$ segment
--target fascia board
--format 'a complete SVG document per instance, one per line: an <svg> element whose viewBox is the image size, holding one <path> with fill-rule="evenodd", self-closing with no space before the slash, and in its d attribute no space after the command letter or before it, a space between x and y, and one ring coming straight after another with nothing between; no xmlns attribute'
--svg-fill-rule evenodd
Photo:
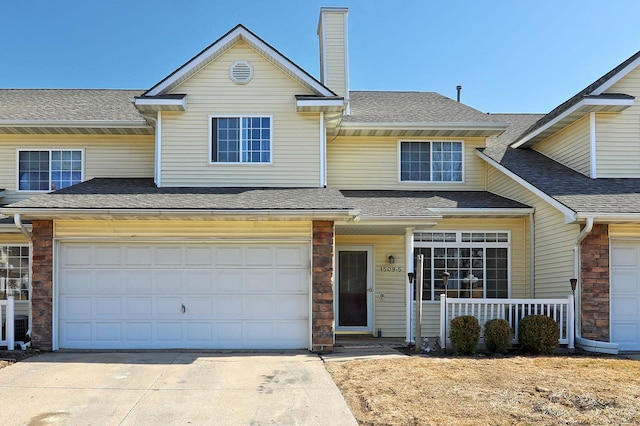
<svg viewBox="0 0 640 426"><path fill-rule="evenodd" d="M508 216L526 216L535 212L534 208L529 207L530 208L470 208L466 209L452 208L430 208L430 210L443 216L489 216L493 217Z"/></svg>
<svg viewBox="0 0 640 426"><path fill-rule="evenodd" d="M602 105L602 106L615 105L632 106L634 103L634 99L607 99L585 98L541 127L530 133L521 139L509 145L514 148L518 148L541 133L545 131L576 111L585 106Z"/></svg>
<svg viewBox="0 0 640 426"><path fill-rule="evenodd" d="M395 129L418 130L472 130L476 129L481 130L494 130L501 133L509 127L509 123L493 123L471 122L427 122L423 123L409 122L377 122L373 123L363 122L343 122L340 127L352 129L363 129L376 130Z"/></svg>
<svg viewBox="0 0 640 426"><path fill-rule="evenodd" d="M628 74L639 66L640 66L640 56L637 59L633 61L624 68L617 73L591 92L592 95L599 95L608 89L623 78Z"/></svg>
<svg viewBox="0 0 640 426"><path fill-rule="evenodd" d="M640 223L640 213L617 213L595 212L581 212L576 215L576 220L585 220L588 218L593 218L596 222L605 223Z"/></svg>
<svg viewBox="0 0 640 426"><path fill-rule="evenodd" d="M509 170L482 152L476 150L476 154L485 161L510 178L524 187L531 192L545 201L564 215L566 221L571 222L575 221L577 213L572 210L552 197L536 187L524 179Z"/></svg>
<svg viewBox="0 0 640 426"><path fill-rule="evenodd" d="M36 127L87 128L148 128L150 127L145 120L135 121L121 121L99 120L0 120L0 127Z"/></svg>
<svg viewBox="0 0 640 426"><path fill-rule="evenodd" d="M173 99L151 98L134 98L134 105L147 106L181 106L186 109L186 97L179 99Z"/></svg>

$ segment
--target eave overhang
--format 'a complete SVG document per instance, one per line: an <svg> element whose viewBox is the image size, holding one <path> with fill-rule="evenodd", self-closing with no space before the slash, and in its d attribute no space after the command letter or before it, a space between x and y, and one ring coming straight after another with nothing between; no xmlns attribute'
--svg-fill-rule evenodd
<svg viewBox="0 0 640 426"><path fill-rule="evenodd" d="M276 209L214 209L210 210L202 209L121 209L117 208L91 209L72 208L68 209L60 208L5 208L0 209L4 215L11 216L17 213L21 215L23 219L36 220L40 219L45 220L122 219L159 219L192 220L204 219L209 220L257 220L290 221L313 220L349 221L358 216L358 211L343 209L329 209L325 210L305 209L280 210Z"/></svg>
<svg viewBox="0 0 640 426"><path fill-rule="evenodd" d="M640 223L640 213L618 213L596 212L579 212L576 216L576 221L580 222L584 221L588 218L593 218L595 222L600 223L613 223L622 224L626 223L631 224L636 224Z"/></svg>
<svg viewBox="0 0 640 426"><path fill-rule="evenodd" d="M342 112L345 107L344 97L318 97L302 95L296 95L296 112Z"/></svg>
<svg viewBox="0 0 640 426"><path fill-rule="evenodd" d="M351 122L347 120L342 120L338 134L341 136L385 136L404 137L421 136L444 137L482 137L497 136L504 132L509 125L508 123L458 122L435 122L427 123L405 122L372 123L366 122Z"/></svg>
<svg viewBox="0 0 640 426"><path fill-rule="evenodd" d="M635 97L623 94L615 95L610 95L587 96L571 107L547 123L533 131L511 144L512 148L528 148L542 141L588 114L592 112L598 112L617 113L625 110L634 105Z"/></svg>
<svg viewBox="0 0 640 426"><path fill-rule="evenodd" d="M430 210L434 213L441 215L443 217L486 217L503 218L527 216L535 212L534 208L531 207L527 208L469 208L465 209L459 208L431 208Z"/></svg>
<svg viewBox="0 0 640 426"><path fill-rule="evenodd" d="M154 135L154 130L145 120L125 121L96 120L0 120L0 134L102 134L125 135Z"/></svg>
<svg viewBox="0 0 640 426"><path fill-rule="evenodd" d="M181 94L177 95L151 96L141 96L133 98L132 101L138 110L143 113L162 111L186 111L187 108L186 101L187 94Z"/></svg>

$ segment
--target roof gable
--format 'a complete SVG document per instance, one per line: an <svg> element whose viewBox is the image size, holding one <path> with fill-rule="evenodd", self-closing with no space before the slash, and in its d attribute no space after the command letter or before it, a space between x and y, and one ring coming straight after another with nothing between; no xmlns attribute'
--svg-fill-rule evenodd
<svg viewBox="0 0 640 426"><path fill-rule="evenodd" d="M337 95L292 61L241 24L239 24L203 50L143 94L143 96L155 96L167 94L224 53L241 39L292 78L317 95L327 97L333 97Z"/></svg>
<svg viewBox="0 0 640 426"><path fill-rule="evenodd" d="M635 69L640 66L640 50L626 60L599 78L569 99L555 108L531 126L514 141L512 147L528 147L533 145L559 130L560 126L564 127L569 121L576 121L571 117L581 113L603 111L619 111L625 109L633 104L634 97L623 94L603 93Z"/></svg>

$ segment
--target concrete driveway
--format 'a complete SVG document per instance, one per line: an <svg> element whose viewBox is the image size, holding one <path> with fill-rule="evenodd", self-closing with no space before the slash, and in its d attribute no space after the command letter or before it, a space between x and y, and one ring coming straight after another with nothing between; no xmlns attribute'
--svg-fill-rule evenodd
<svg viewBox="0 0 640 426"><path fill-rule="evenodd" d="M1 425L49 425L53 424L94 425L156 425L160 424L227 425L324 425L328 424L357 425L341 394L318 356L302 351L243 353L176 352L47 353L30 358L0 370Z"/></svg>

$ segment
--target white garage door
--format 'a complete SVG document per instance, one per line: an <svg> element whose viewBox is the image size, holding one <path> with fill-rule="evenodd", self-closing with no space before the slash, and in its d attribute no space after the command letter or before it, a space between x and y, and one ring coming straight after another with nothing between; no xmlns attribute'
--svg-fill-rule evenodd
<svg viewBox="0 0 640 426"><path fill-rule="evenodd" d="M59 247L58 299L59 303L59 348L134 349L190 348L207 349L288 349L309 347L309 244L223 244L217 245L185 244L63 243Z"/></svg>
<svg viewBox="0 0 640 426"><path fill-rule="evenodd" d="M640 350L640 241L612 241L611 248L611 341L619 344L621 350Z"/></svg>

